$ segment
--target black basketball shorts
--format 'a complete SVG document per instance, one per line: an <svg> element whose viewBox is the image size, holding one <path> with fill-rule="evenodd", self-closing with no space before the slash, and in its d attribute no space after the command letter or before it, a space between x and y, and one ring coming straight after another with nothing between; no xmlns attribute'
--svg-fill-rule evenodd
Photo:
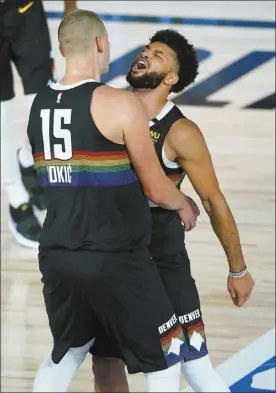
<svg viewBox="0 0 276 393"><path fill-rule="evenodd" d="M44 285L43 292L50 327L54 341L54 348L52 354L52 358L55 363L59 362L70 347L80 347L95 337L100 337L104 328L106 339L117 343L121 357L126 363L129 373L145 373L163 370L177 363L188 356L188 349L182 327L177 318L173 307L168 297L155 263L150 257L148 250L134 251L130 252L102 253L84 250L78 251L52 250L40 257L40 269L43 276L42 281Z"/></svg>
<svg viewBox="0 0 276 393"><path fill-rule="evenodd" d="M184 243L184 229L178 216L175 212L170 211L166 211L160 208L152 208L152 219L153 223L150 253L152 260L156 265L160 276L165 286L168 295L173 305L184 332L186 352L183 360L188 361L203 357L208 353L200 304L200 300L195 282L191 274L190 263ZM122 358L116 340L108 338L104 328L102 327L98 334L94 343L90 350L91 354L101 357L113 357Z"/></svg>
<svg viewBox="0 0 276 393"><path fill-rule="evenodd" d="M14 98L13 78L11 62L14 63L21 78L25 94L36 94L53 79L53 61L51 57L51 47L49 33L45 13L42 4L40 0L35 0L20 8L13 8L6 13L0 22L1 37L0 42L0 101L5 101Z"/></svg>

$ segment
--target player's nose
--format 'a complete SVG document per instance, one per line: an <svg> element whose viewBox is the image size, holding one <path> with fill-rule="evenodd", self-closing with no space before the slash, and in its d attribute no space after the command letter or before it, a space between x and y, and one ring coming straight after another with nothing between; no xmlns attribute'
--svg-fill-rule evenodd
<svg viewBox="0 0 276 393"><path fill-rule="evenodd" d="M145 49L142 54L142 58L143 57L148 60L150 59L151 54L149 49Z"/></svg>

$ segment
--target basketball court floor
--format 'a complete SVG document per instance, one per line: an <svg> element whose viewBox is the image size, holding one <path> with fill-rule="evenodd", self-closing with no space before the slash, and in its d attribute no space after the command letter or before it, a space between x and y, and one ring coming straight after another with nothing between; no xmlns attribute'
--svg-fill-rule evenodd
<svg viewBox="0 0 276 393"><path fill-rule="evenodd" d="M195 84L183 94L172 96L185 115L197 123L205 135L221 185L238 225L247 265L256 282L255 290L248 304L243 308L237 308L232 305L226 289L227 263L222 249L211 228L208 218L203 209L196 229L187 235L187 245L192 265L192 270L200 292L210 355L214 363L234 392L275 392L275 170L275 3L271 1L141 1L122 2L118 1L78 1L79 7L93 10L100 13L105 20L111 43L111 65L109 74L102 79L114 87L126 87L125 74L135 55L155 31L166 28L178 29L197 47L200 61L200 74ZM42 286L38 269L36 252L17 245L9 231L6 199L2 191L1 221L1 392L31 392L33 378L42 359L51 349L52 342L42 298ZM62 1L45 1L56 62L56 74L61 77L64 67L63 60L58 52L57 29L63 8ZM72 392L93 392L93 382L90 356L76 375L71 387ZM20 84L17 76L16 119L19 145L24 137L27 116ZM130 391L147 391L143 375L129 376ZM186 179L182 187L199 202L189 183ZM187 385L183 379L181 386L185 390Z"/></svg>

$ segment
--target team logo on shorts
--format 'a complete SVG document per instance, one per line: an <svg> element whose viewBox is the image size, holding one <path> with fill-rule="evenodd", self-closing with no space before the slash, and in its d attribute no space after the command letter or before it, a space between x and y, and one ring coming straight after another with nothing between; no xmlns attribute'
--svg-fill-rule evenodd
<svg viewBox="0 0 276 393"><path fill-rule="evenodd" d="M160 342L166 361L168 367L169 367L175 364L185 357L189 349L185 341L183 330L176 316L177 315L173 315L171 319L159 327L158 329L161 336Z"/></svg>
<svg viewBox="0 0 276 393"><path fill-rule="evenodd" d="M206 342L206 338L204 330L204 325L201 321L199 323L189 326L186 328L189 341L189 352L187 356L186 361L192 360L205 356L208 352Z"/></svg>
<svg viewBox="0 0 276 393"><path fill-rule="evenodd" d="M206 356L208 352L206 344L206 339L204 331L204 324L200 322L191 326L186 327L182 327L175 314L171 319L159 327L158 329L161 336L160 341L167 365L169 367L183 360L185 362Z"/></svg>

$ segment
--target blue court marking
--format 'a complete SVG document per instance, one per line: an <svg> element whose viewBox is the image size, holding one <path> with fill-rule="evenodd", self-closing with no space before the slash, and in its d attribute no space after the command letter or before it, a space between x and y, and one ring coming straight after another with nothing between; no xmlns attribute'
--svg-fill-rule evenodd
<svg viewBox="0 0 276 393"><path fill-rule="evenodd" d="M233 63L218 71L213 75L193 86L176 97L174 101L176 105L187 105L211 107L223 107L231 102L225 101L208 101L208 97L223 88L229 85L260 66L275 57L276 53L273 51L252 51L241 58L234 61ZM270 96L266 97L261 100L254 103L247 108L256 109L271 109L275 108L275 93Z"/></svg>
<svg viewBox="0 0 276 393"><path fill-rule="evenodd" d="M254 109L274 109L276 106L276 94L274 93L272 93L272 94L257 101L245 107L245 108Z"/></svg>
<svg viewBox="0 0 276 393"><path fill-rule="evenodd" d="M135 22L144 23L172 24L180 24L198 26L210 26L248 28L272 29L276 29L276 21L243 20L227 19L201 18L194 18L155 16L134 15L112 14L99 14L102 20L105 22L110 21L119 22L117 21L135 23ZM55 11L46 12L48 18L53 19L61 19L63 16L63 12Z"/></svg>
<svg viewBox="0 0 276 393"><path fill-rule="evenodd" d="M266 389L261 386L257 388L252 387L253 379L253 377L261 373L271 369L274 369L274 373L275 371L275 361L276 357L275 356L258 366L257 368L247 375L246 375L241 379L235 383L231 386L230 387L231 392L236 393L241 392L252 393L250 392L259 393L268 393L275 392L275 389L271 390Z"/></svg>

